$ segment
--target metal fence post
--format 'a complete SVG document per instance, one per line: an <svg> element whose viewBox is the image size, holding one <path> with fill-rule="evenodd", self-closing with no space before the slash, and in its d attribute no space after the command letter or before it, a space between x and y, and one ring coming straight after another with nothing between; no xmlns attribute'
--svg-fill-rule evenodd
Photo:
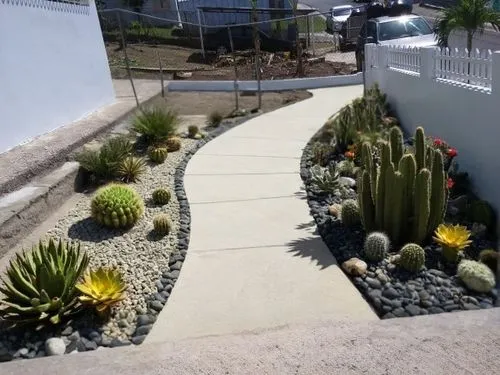
<svg viewBox="0 0 500 375"><path fill-rule="evenodd" d="M117 15L118 23L122 42L125 60L126 67L128 74L129 79L131 84L134 96L136 102L136 106L139 108L140 106L132 76L129 62L128 58L127 51L122 23L121 20L121 12L119 11L118 10Z"/></svg>
<svg viewBox="0 0 500 375"><path fill-rule="evenodd" d="M239 94L238 79L238 75L237 62L234 53L234 47L232 35L231 30L231 29L228 25L228 34L230 43L231 51L233 56L234 64L235 76L234 85L235 99L236 111L240 110L239 109Z"/></svg>
<svg viewBox="0 0 500 375"><path fill-rule="evenodd" d="M203 34L202 26L201 21L201 13L200 9L197 9L197 13L199 29L199 34L202 51L203 60L204 59L206 58L204 45Z"/></svg>

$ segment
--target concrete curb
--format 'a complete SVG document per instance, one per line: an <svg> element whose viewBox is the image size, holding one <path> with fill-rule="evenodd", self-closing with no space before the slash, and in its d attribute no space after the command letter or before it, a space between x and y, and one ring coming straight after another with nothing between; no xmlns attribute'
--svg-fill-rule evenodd
<svg viewBox="0 0 500 375"><path fill-rule="evenodd" d="M278 80L266 80L261 82L261 91L278 91L303 90L363 84L363 73L356 73L350 75L292 79ZM235 90L235 81L170 81L167 86L169 91L194 91L217 92L231 92ZM257 81L236 81L236 85L240 91L248 91L253 92L257 91Z"/></svg>

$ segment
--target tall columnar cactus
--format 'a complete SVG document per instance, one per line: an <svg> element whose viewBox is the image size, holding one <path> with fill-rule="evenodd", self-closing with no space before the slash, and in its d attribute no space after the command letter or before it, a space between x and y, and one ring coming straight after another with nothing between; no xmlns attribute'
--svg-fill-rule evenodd
<svg viewBox="0 0 500 375"><path fill-rule="evenodd" d="M355 200L351 199L347 199L342 202L341 211L341 219L344 224L349 227L359 224L360 220L360 217L358 204Z"/></svg>
<svg viewBox="0 0 500 375"><path fill-rule="evenodd" d="M415 139L415 154L404 154L403 136L399 128L392 128L390 134L390 142L381 142L381 159L378 168L373 158L371 146L366 143L362 146L362 158L364 170L361 176L358 192L358 200L362 222L366 231L380 230L388 234L390 238L395 244L399 244L410 241L420 244L427 239L444 218L447 197L446 192L446 181L442 154L425 145L425 135L422 128L417 129Z"/></svg>

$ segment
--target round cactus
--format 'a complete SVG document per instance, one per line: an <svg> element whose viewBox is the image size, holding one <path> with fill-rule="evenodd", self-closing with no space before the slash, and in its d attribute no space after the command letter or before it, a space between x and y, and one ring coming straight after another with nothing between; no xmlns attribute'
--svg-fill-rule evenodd
<svg viewBox="0 0 500 375"><path fill-rule="evenodd" d="M171 198L171 194L168 190L161 188L159 188L154 191L152 195L153 202L157 205L163 205L168 204Z"/></svg>
<svg viewBox="0 0 500 375"><path fill-rule="evenodd" d="M153 221L154 229L158 234L162 235L166 235L170 232L171 228L171 224L169 216L166 214L160 214L153 218Z"/></svg>
<svg viewBox="0 0 500 375"><path fill-rule="evenodd" d="M342 202L341 211L341 218L343 223L347 226L352 226L360 223L360 215L358 203L352 199L347 199Z"/></svg>
<svg viewBox="0 0 500 375"><path fill-rule="evenodd" d="M425 262L425 253L422 247L418 245L413 243L409 243L409 244L404 245L400 252L400 256L399 265L408 271L412 272L416 272L420 270L424 266Z"/></svg>
<svg viewBox="0 0 500 375"><path fill-rule="evenodd" d="M468 260L462 260L459 264L457 270L457 275L464 283L469 289L477 292L484 293L489 292L495 285L495 276L491 270L488 266L482 263L474 261Z"/></svg>
<svg viewBox="0 0 500 375"><path fill-rule="evenodd" d="M167 157L168 153L168 149L165 147L151 147L149 150L148 155L151 161L155 163L160 164L164 162Z"/></svg>
<svg viewBox="0 0 500 375"><path fill-rule="evenodd" d="M388 236L381 232L373 232L368 235L365 241L364 246L364 252L367 259L371 261L379 261L383 260L389 250L390 242Z"/></svg>
<svg viewBox="0 0 500 375"><path fill-rule="evenodd" d="M498 251L491 249L485 249L487 250L482 250L479 254L479 261L484 264L485 264L495 273L497 272L498 268L498 262L500 258L500 254Z"/></svg>
<svg viewBox="0 0 500 375"><path fill-rule="evenodd" d="M178 137L171 137L167 139L166 144L167 148L169 152L173 152L178 151L181 147L181 139Z"/></svg>
<svg viewBox="0 0 500 375"><path fill-rule="evenodd" d="M199 128L197 127L198 126L192 125L188 127L188 135L190 138L194 138L199 132Z"/></svg>
<svg viewBox="0 0 500 375"><path fill-rule="evenodd" d="M99 189L91 200L91 209L92 217L100 224L108 227L117 228L127 228L134 225L142 215L144 211L144 202L137 192L129 186L118 184L110 184Z"/></svg>

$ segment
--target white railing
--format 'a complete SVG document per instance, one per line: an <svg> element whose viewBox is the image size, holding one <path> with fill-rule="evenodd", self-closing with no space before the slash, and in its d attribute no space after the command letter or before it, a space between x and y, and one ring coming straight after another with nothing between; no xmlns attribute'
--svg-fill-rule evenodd
<svg viewBox="0 0 500 375"><path fill-rule="evenodd" d="M416 73L420 73L420 53L419 48L415 47L403 46L388 46L388 67L398 69L404 70Z"/></svg>
<svg viewBox="0 0 500 375"><path fill-rule="evenodd" d="M467 49L447 49L437 50L434 57L435 63L435 77L438 79L443 79L489 88L491 88L492 80L492 50L484 50L480 51L477 49L469 53Z"/></svg>

